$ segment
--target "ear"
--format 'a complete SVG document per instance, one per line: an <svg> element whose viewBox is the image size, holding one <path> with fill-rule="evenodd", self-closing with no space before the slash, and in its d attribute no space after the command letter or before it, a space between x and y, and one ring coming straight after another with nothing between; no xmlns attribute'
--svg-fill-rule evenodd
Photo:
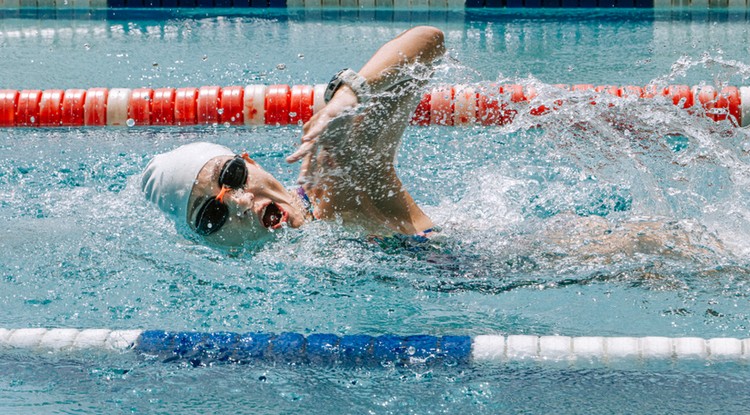
<svg viewBox="0 0 750 415"><path fill-rule="evenodd" d="M245 161L253 165L257 165L257 164L254 160L250 158L248 153L247 152L243 152L241 156Z"/></svg>

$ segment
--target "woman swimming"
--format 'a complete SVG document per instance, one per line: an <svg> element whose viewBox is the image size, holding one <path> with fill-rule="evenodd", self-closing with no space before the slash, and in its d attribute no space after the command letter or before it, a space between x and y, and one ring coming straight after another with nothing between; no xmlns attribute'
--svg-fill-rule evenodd
<svg viewBox="0 0 750 415"><path fill-rule="evenodd" d="M422 26L410 29L383 45L359 71L343 70L332 79L326 91L326 105L303 126L302 145L286 160L291 163L301 161L298 190L290 191L249 157L235 154L228 148L210 143L193 143L154 157L146 168L142 177L142 188L148 198L171 216L180 230L199 235L209 243L222 246L239 246L256 240L283 226L297 228L314 219L337 219L376 234L424 235L433 229L433 223L415 202L398 177L394 165L402 136L429 80L433 63L444 54L444 33L433 27Z"/></svg>
<svg viewBox="0 0 750 415"><path fill-rule="evenodd" d="M347 69L336 75L327 88L327 104L303 126L302 145L286 160L291 163L302 161L298 189L289 190L248 156L236 154L227 147L209 143L192 143L154 157L146 168L142 178L142 188L148 198L171 216L183 234L199 236L212 245L231 247L240 246L269 236L273 230L285 226L297 228L314 219L337 219L376 235L409 235L421 238L433 232L433 222L414 201L397 176L394 164L402 135L431 75L433 63L444 54L443 32L433 27L414 27L381 47L358 73ZM612 225L595 216L560 215L560 220L551 222L537 238L550 246L551 250L561 249L575 254L610 255L652 252L681 256L697 257L704 248L721 250L721 242L711 239L710 243L694 244L685 230L658 220L640 220Z"/></svg>

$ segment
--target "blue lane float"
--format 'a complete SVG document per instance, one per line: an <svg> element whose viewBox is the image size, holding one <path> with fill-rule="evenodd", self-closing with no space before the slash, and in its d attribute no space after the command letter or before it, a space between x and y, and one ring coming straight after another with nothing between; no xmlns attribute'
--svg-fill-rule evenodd
<svg viewBox="0 0 750 415"><path fill-rule="evenodd" d="M22 328L18 329L0 329L0 352L11 350L24 350L50 352L66 352L89 349L96 349L120 353L133 353L166 362L183 361L198 365L220 362L235 363L272 362L311 364L337 364L364 366L389 364L402 365L464 365L480 362L506 362L521 361L552 362L597 361L606 363L623 360L663 360L667 361L690 360L750 362L750 339L681 337L586 337L511 335L450 336L414 335L406 336L387 334L377 336L355 335L280 333L189 332L149 330L68 329Z"/></svg>

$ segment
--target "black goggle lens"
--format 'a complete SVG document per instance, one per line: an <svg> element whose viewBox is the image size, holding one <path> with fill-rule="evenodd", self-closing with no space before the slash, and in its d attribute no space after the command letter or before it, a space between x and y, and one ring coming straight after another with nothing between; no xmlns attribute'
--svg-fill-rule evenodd
<svg viewBox="0 0 750 415"><path fill-rule="evenodd" d="M248 173L244 158L243 160L240 156L236 156L233 159L228 161L224 166L219 177L219 181L218 182L220 186L225 186L235 189L242 188L245 184Z"/></svg>
<svg viewBox="0 0 750 415"><path fill-rule="evenodd" d="M196 231L199 235L206 236L219 230L223 226L227 219L229 214L228 207L214 198L209 200L203 205L198 213L196 224Z"/></svg>
<svg viewBox="0 0 750 415"><path fill-rule="evenodd" d="M226 222L230 211L226 205L215 198L211 198L200 208L196 217L195 229L198 234L204 236L209 235L219 230ZM236 157L226 162L222 169L217 183L222 187L226 186L233 189L239 189L245 186L248 173L245 161L239 156Z"/></svg>

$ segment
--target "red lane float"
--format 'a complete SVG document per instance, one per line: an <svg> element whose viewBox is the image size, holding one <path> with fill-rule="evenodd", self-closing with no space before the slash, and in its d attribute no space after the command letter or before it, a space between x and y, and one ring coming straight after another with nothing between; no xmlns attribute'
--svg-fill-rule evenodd
<svg viewBox="0 0 750 415"><path fill-rule="evenodd" d="M62 104L62 121L61 125L66 126L84 126L84 109L86 90L82 89L67 89L64 94Z"/></svg>
<svg viewBox="0 0 750 415"><path fill-rule="evenodd" d="M665 91L665 95L671 97L673 104L678 106L683 109L692 107L694 104L694 96L692 92L688 86L684 85L674 85L666 88Z"/></svg>
<svg viewBox="0 0 750 415"><path fill-rule="evenodd" d="M151 106L151 119L152 125L168 126L175 124L175 101L176 93L174 88L161 88L154 90Z"/></svg>
<svg viewBox="0 0 750 415"><path fill-rule="evenodd" d="M508 101L505 97L506 91L511 89L503 86L492 86L487 89L480 91L478 98L477 111L478 121L487 126L492 125L505 125L511 123L517 112L515 109L509 108ZM517 99L523 100L518 97Z"/></svg>
<svg viewBox="0 0 750 415"><path fill-rule="evenodd" d="M224 124L235 125L244 125L244 116L243 112L244 104L244 88L239 86L232 86L230 87L222 88L220 95L219 114L220 122Z"/></svg>
<svg viewBox="0 0 750 415"><path fill-rule="evenodd" d="M527 86L524 91L524 98L529 101L533 100L538 97L538 93L537 89L533 86ZM542 115L550 111L548 107L544 105L533 107L529 110L529 114L537 116Z"/></svg>
<svg viewBox="0 0 750 415"><path fill-rule="evenodd" d="M0 127L11 127L15 126L15 115L19 96L19 92L16 90L0 90Z"/></svg>
<svg viewBox="0 0 750 415"><path fill-rule="evenodd" d="M422 98L414 112L413 116L411 120L411 124L415 125L426 126L430 124L431 102L431 93L426 93Z"/></svg>
<svg viewBox="0 0 750 415"><path fill-rule="evenodd" d="M16 114L15 117L16 126L23 127L36 127L39 123L39 104L41 100L42 91L38 90L22 90L19 95Z"/></svg>
<svg viewBox="0 0 750 415"><path fill-rule="evenodd" d="M152 110L151 105L153 97L153 90L148 88L140 88L132 90L128 110L128 118L133 125L151 125L151 120Z"/></svg>
<svg viewBox="0 0 750 415"><path fill-rule="evenodd" d="M642 90L642 97L645 98L653 98L659 96L664 95L664 90L662 89L660 90L656 85L650 84L645 86L644 86Z"/></svg>
<svg viewBox="0 0 750 415"><path fill-rule="evenodd" d="M219 113L221 89L219 86L206 86L198 88L198 96L196 104L196 122L199 124L217 124L220 119L220 111Z"/></svg>
<svg viewBox="0 0 750 415"><path fill-rule="evenodd" d="M105 88L92 88L87 91L84 107L84 125L89 126L102 126L106 125L107 106L108 90Z"/></svg>
<svg viewBox="0 0 750 415"><path fill-rule="evenodd" d="M314 90L312 86L306 85L296 85L291 88L290 97L289 120L289 124L298 124L307 122L313 116L313 108Z"/></svg>
<svg viewBox="0 0 750 415"><path fill-rule="evenodd" d="M103 126L224 124L229 125L283 125L304 123L324 107L323 96L326 85L274 85L224 86L149 89L102 88L58 90L0 90L0 127ZM568 98L561 97L550 104L550 97L540 99L540 91L533 85L461 85L457 86L438 86L422 96L411 119L413 125L504 125L511 122L520 110L533 115L541 115L561 107ZM660 98L670 101L681 108L706 115L716 121L728 120L736 125L745 126L750 125L750 87L724 87L720 91L711 86L690 87L683 85L659 86L651 84L644 87L582 84L569 86L565 85L551 85L560 89L591 94L595 93L630 99ZM590 104L596 104L596 98L592 95Z"/></svg>
<svg viewBox="0 0 750 415"><path fill-rule="evenodd" d="M454 122L454 87L439 87L432 91L430 105L431 110L430 115L430 122L434 125L441 125L452 126Z"/></svg>
<svg viewBox="0 0 750 415"><path fill-rule="evenodd" d="M601 93L605 93L613 96L620 97L621 91L620 87L614 86L598 86L595 88L595 92Z"/></svg>
<svg viewBox="0 0 750 415"><path fill-rule="evenodd" d="M501 118L503 111L499 96L502 92L502 87L494 85L484 89L480 90L477 102L477 118L480 123L485 126L494 125L505 125Z"/></svg>
<svg viewBox="0 0 750 415"><path fill-rule="evenodd" d="M578 91L584 91L595 90L595 86L591 84L576 84L571 87L571 91L577 92Z"/></svg>
<svg viewBox="0 0 750 415"><path fill-rule="evenodd" d="M268 125L285 125L289 124L289 112L291 96L291 91L289 85L274 85L269 86L265 97L265 123Z"/></svg>
<svg viewBox="0 0 750 415"><path fill-rule="evenodd" d="M175 125L192 125L196 124L196 120L198 92L197 88L180 88L176 90L174 116Z"/></svg>
<svg viewBox="0 0 750 415"><path fill-rule="evenodd" d="M619 96L625 98L631 97L634 98L643 98L643 88L639 86L625 86L620 88L619 92Z"/></svg>
<svg viewBox="0 0 750 415"><path fill-rule="evenodd" d="M62 90L43 90L39 106L39 127L56 127L62 125L62 106L64 91Z"/></svg>

